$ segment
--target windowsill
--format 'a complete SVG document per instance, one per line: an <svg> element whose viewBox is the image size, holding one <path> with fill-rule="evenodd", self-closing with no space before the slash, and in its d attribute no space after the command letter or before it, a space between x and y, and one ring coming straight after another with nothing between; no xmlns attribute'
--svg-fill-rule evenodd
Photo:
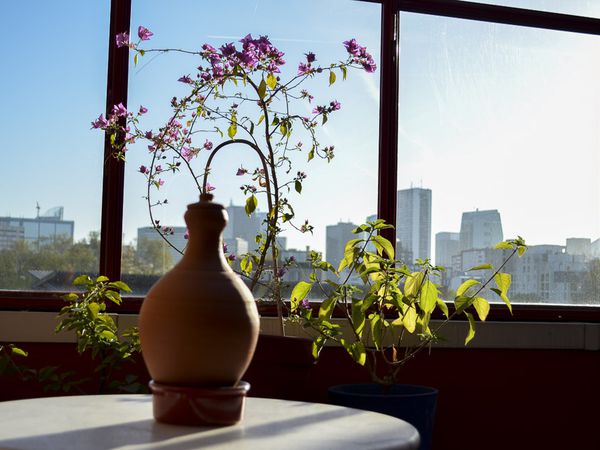
<svg viewBox="0 0 600 450"><path fill-rule="evenodd" d="M495 322L476 323L476 336L467 348L508 349L543 349L600 351L600 324L579 322ZM57 322L57 313L44 312L0 311L0 342L24 343L28 342L45 343L68 343L77 341L73 332L54 333ZM463 348L467 324L458 321L447 324L441 333L447 341L436 344L438 348ZM115 315L120 331L137 324L138 316L131 314ZM277 319L272 317L261 317L261 332L268 334L277 334ZM307 336L301 326L292 324L287 326L287 334L295 336Z"/></svg>

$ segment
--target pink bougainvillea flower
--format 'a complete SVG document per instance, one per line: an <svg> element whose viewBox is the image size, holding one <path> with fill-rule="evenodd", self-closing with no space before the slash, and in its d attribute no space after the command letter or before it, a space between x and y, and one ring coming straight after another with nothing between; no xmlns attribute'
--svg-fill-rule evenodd
<svg viewBox="0 0 600 450"><path fill-rule="evenodd" d="M213 143L207 139L206 140L204 144L203 143L203 148L209 151L212 150L213 146Z"/></svg>
<svg viewBox="0 0 600 450"><path fill-rule="evenodd" d="M143 41L149 40L152 35L153 37L153 33L149 30L146 28L142 26L139 26L138 29L138 37Z"/></svg>
<svg viewBox="0 0 600 450"><path fill-rule="evenodd" d="M123 32L116 35L116 44L118 48L124 47L129 45L129 36L127 32Z"/></svg>
<svg viewBox="0 0 600 450"><path fill-rule="evenodd" d="M180 77L177 81L188 84L192 84L193 82L193 80L187 75L183 75L185 76Z"/></svg>
<svg viewBox="0 0 600 450"><path fill-rule="evenodd" d="M109 121L104 118L103 114L101 114L96 120L91 123L93 129L104 129L109 125Z"/></svg>
<svg viewBox="0 0 600 450"><path fill-rule="evenodd" d="M216 188L209 183L207 182L205 187L205 191L208 192L210 192L216 189Z"/></svg>
<svg viewBox="0 0 600 450"><path fill-rule="evenodd" d="M377 67L373 59L371 58L367 58L366 60L362 62L362 65L366 72L371 73L375 72Z"/></svg>
<svg viewBox="0 0 600 450"><path fill-rule="evenodd" d="M126 116L127 114L127 110L123 104L121 103L117 104L119 105L114 105L113 108L113 114L117 116L117 117Z"/></svg>
<svg viewBox="0 0 600 450"><path fill-rule="evenodd" d="M141 115L142 115L148 112L148 109L141 105L140 104L139 113Z"/></svg>
<svg viewBox="0 0 600 450"><path fill-rule="evenodd" d="M330 102L330 110L332 111L336 111L340 109L341 108L341 104L336 100L334 100Z"/></svg>
<svg viewBox="0 0 600 450"><path fill-rule="evenodd" d="M306 64L302 62L298 64L298 75L301 75L310 74L312 70L310 64Z"/></svg>
<svg viewBox="0 0 600 450"><path fill-rule="evenodd" d="M143 174L147 174L149 173L149 169L146 167L147 166L141 165L139 169L139 172Z"/></svg>

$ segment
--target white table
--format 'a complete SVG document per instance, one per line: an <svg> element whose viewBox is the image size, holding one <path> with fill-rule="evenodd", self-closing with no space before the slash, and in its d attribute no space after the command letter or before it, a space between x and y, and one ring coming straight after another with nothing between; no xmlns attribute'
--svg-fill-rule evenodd
<svg viewBox="0 0 600 450"><path fill-rule="evenodd" d="M224 427L189 427L161 424L153 421L151 395L109 395L105 396L79 396L46 398L0 402L0 449L50 449L54 450L137 449L244 449L276 450L391 449L417 449L419 441L418 433L411 425L399 419L377 413L323 404L259 398L247 398L244 419L236 425Z"/></svg>

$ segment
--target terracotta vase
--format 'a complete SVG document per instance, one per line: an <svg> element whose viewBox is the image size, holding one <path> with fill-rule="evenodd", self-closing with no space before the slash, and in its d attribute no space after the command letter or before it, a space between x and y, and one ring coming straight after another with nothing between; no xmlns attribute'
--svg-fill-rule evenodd
<svg viewBox="0 0 600 450"><path fill-rule="evenodd" d="M189 241L184 256L176 266L162 277L148 292L140 311L140 334L143 357L155 386L160 386L162 392L172 386L175 397L181 396L181 388L187 388L192 397L194 389L205 393L208 388L221 389L236 386L251 361L258 337L259 317L252 293L227 264L222 249L222 233L227 222L227 214L222 205L212 202L212 194L202 194L200 202L189 205L185 217L189 232ZM155 395L155 418L157 412Z"/></svg>

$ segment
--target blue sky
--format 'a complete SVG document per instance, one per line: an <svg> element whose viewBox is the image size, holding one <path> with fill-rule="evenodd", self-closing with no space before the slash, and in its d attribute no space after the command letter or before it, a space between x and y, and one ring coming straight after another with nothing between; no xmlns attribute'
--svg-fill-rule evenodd
<svg viewBox="0 0 600 450"><path fill-rule="evenodd" d="M507 238L520 233L530 242L563 244L566 237L600 238L600 200L598 148L600 141L600 55L597 37L402 14L400 158L399 188L422 185L433 190L433 231L459 231L461 212L476 209L499 209ZM0 31L5 46L5 68L0 74L0 123L3 139L0 147L6 167L0 181L0 215L34 217L37 201L43 210L60 205L65 207L65 218L75 220L76 238L100 227L102 135L89 129L91 120L104 110L109 1L70 1L52 2L35 1L35 9L12 2L3 6ZM193 49L208 41L217 45L236 40L248 33L267 34L286 55L292 72L305 51L315 51L320 63L344 57L341 41L354 36L378 57L379 6L343 0L298 2L254 1L182 1L170 2L137 0L133 3L132 30L142 23L156 33L151 43ZM320 141L336 145L337 156L330 165L318 160L305 168L309 176L303 194L294 200L299 217L309 217L318 229L313 238L289 233L290 246L324 249L324 226L341 220L362 221L376 209L378 77L355 72L329 89L324 78L310 86L319 100L339 99L343 108L322 131ZM176 78L192 71L183 58L167 56L146 59L130 72L130 108L142 104L150 108L146 123L152 127L168 117L168 100L180 87ZM132 148L126 178L125 240L134 239L136 227L148 225L143 195L144 180L136 170L147 158L146 152ZM253 166L243 153L234 151L225 158L218 157L214 172L221 180L215 193L219 202L243 202L234 173L240 162ZM179 226L185 205L197 197L185 182L164 188L171 204L162 222ZM598 2L569 2L575 13L598 14ZM504 4L547 7L565 6L565 2L515 1Z"/></svg>

